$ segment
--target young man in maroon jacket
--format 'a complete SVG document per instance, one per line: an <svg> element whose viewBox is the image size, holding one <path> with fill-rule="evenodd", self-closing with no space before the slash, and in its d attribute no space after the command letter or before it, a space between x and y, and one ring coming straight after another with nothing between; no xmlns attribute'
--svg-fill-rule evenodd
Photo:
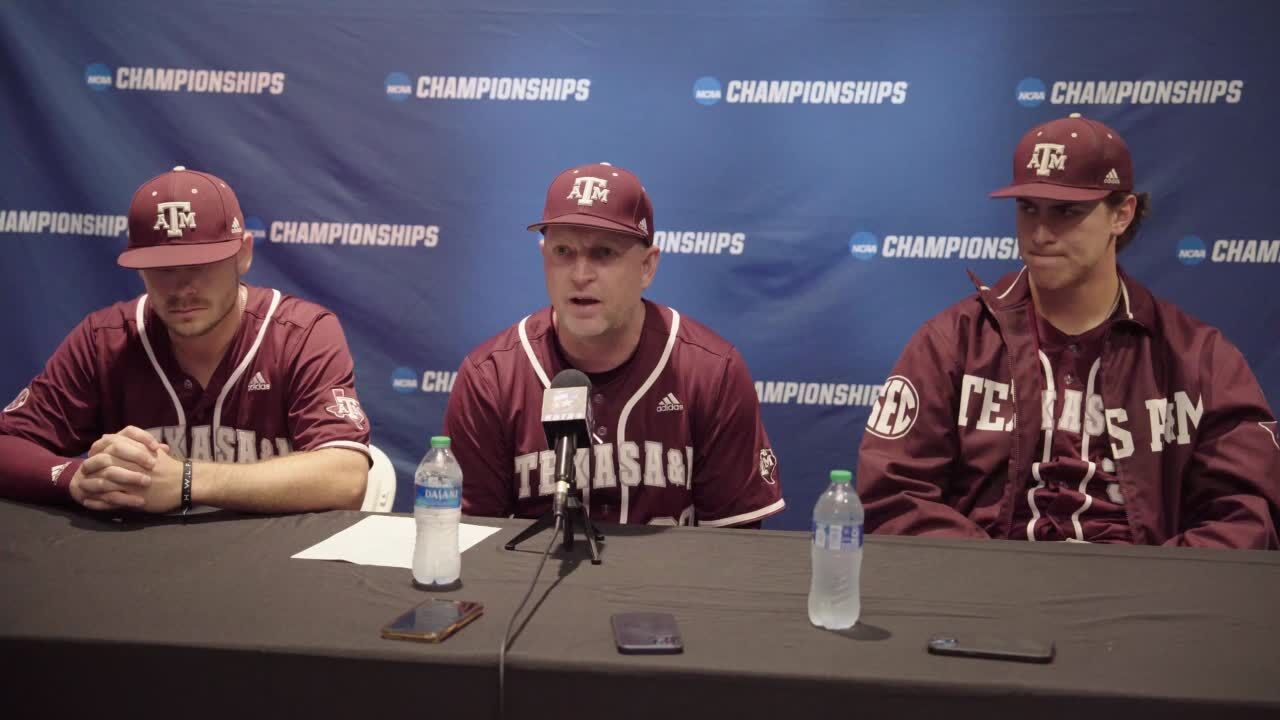
<svg viewBox="0 0 1280 720"><path fill-rule="evenodd" d="M337 318L323 308L272 289L250 287L239 282L252 260L252 235L245 231L238 202L231 188L218 177L177 167L144 183L134 195L128 215L129 243L117 263L140 271L147 293L90 314L71 332L36 378L0 414L0 496L34 502L74 501L94 510L186 511L192 504L248 511L285 512L360 507L368 470L369 427L355 394L353 363Z"/></svg>
<svg viewBox="0 0 1280 720"><path fill-rule="evenodd" d="M554 488L554 453L548 447L540 419L543 392L562 369L575 368L590 376L594 445L578 451L576 481L594 521L652 524L753 525L784 508L777 464L760 417L758 400L747 367L736 349L709 329L672 309L641 298L656 273L660 251L653 243L652 203L637 177L625 170L602 163L572 168L558 175L548 190L542 221L528 227L542 232L541 252L551 304L482 344L463 361L446 411L445 428L464 472L463 509L468 515L537 517L550 507Z"/></svg>
<svg viewBox="0 0 1280 720"><path fill-rule="evenodd" d="M1240 352L1218 331L1160 300L1117 267L1116 253L1132 240L1147 206L1146 194L1136 195L1129 148L1114 130L1077 114L1035 127L1023 137L1014 154L1014 183L990 195L1016 199L1017 231L1024 268L989 288L973 279L978 292L931 319L911 338L872 410L860 450L859 482L869 528L882 533L967 537L1277 549L1276 520L1280 503L1280 456L1275 417Z"/></svg>

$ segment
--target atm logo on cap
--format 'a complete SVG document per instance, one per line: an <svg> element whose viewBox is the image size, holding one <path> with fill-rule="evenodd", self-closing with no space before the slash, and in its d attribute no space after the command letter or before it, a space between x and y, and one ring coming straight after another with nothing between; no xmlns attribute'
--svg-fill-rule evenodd
<svg viewBox="0 0 1280 720"><path fill-rule="evenodd" d="M574 186L566 199L578 199L578 206L593 206L595 200L599 200L603 203L608 203L608 183L606 179L586 176L581 176L574 179Z"/></svg>
<svg viewBox="0 0 1280 720"><path fill-rule="evenodd" d="M1037 143L1025 168L1030 169L1036 169L1036 176L1049 176L1052 170L1064 171L1067 157L1065 153L1065 145L1050 143Z"/></svg>
<svg viewBox="0 0 1280 720"><path fill-rule="evenodd" d="M191 203L186 201L158 203L157 207L157 220L152 230L166 229L168 238L182 238L182 229L196 228L196 219L195 214L191 209Z"/></svg>

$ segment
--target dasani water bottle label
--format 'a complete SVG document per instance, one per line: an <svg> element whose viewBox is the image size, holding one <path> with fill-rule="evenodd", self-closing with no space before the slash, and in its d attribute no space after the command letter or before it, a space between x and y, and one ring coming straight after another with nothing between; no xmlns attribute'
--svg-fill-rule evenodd
<svg viewBox="0 0 1280 720"><path fill-rule="evenodd" d="M460 507L460 488L451 486L433 486L415 485L415 506L433 509L455 509Z"/></svg>
<svg viewBox="0 0 1280 720"><path fill-rule="evenodd" d="M818 547L833 550L859 548L863 547L863 528L861 524L855 525L815 524L813 530L813 543Z"/></svg>

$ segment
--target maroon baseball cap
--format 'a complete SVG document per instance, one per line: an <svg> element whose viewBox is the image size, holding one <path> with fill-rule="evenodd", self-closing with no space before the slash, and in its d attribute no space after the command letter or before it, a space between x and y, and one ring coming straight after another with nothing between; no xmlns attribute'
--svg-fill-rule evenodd
<svg viewBox="0 0 1280 720"><path fill-rule="evenodd" d="M1132 160L1127 145L1117 132L1100 122L1084 118L1077 112L1065 118L1057 119L1033 128L1024 135L1013 154L1013 184L990 193L991 198L1025 197L1075 202L1098 200L1115 191L1131 192L1134 186Z"/></svg>
<svg viewBox="0 0 1280 720"><path fill-rule="evenodd" d="M240 249L244 235L244 221L237 198L230 187L218 177L179 166L147 181L134 194L128 214L128 246L118 257L117 263L124 268L143 269L207 264L231 258Z"/></svg>
<svg viewBox="0 0 1280 720"><path fill-rule="evenodd" d="M555 178L548 189L542 221L527 226L529 230L541 231L548 225L565 225L604 229L640 238L649 246L653 241L653 207L645 189L638 178L628 171L603 162L567 169Z"/></svg>

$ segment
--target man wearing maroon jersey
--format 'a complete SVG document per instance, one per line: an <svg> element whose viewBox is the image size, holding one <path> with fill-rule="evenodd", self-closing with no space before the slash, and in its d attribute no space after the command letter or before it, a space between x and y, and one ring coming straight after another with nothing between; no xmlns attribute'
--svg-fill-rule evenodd
<svg viewBox="0 0 1280 720"><path fill-rule="evenodd" d="M783 508L777 462L760 418L758 400L747 368L737 349L709 329L672 309L641 298L656 273L660 251L653 243L653 209L647 193L633 173L604 163L574 167L558 175L548 190L542 221L528 227L542 232L541 252L551 304L482 344L462 362L446 412L445 427L464 473L463 510L470 515L536 517L550 508L554 489L554 452L548 448L540 417L543 392L560 371L572 367L590 376L594 445L576 452L576 482L594 521L649 524L754 525Z"/></svg>
<svg viewBox="0 0 1280 720"><path fill-rule="evenodd" d="M337 318L320 306L272 290L239 283L252 261L252 235L245 232L239 204L230 187L217 177L179 167L145 182L134 195L128 215L129 243L117 263L140 271L147 293L90 314L71 332L36 378L0 414L0 496L35 502L74 501L94 510L186 511L192 504L248 511L285 512L360 507L367 478L369 427L355 393L353 363Z"/></svg>
<svg viewBox="0 0 1280 720"><path fill-rule="evenodd" d="M859 479L869 529L884 533L1015 539L1276 549L1280 499L1280 456L1275 417L1240 352L1219 332L1158 298L1117 267L1116 253L1132 241L1147 207L1147 194L1136 194L1128 146L1113 129L1077 114L1032 128L1014 151L1014 182L991 196L1017 199L1017 237L1025 267L990 288L973 279L978 292L928 321L909 342L869 417L860 452Z"/></svg>

